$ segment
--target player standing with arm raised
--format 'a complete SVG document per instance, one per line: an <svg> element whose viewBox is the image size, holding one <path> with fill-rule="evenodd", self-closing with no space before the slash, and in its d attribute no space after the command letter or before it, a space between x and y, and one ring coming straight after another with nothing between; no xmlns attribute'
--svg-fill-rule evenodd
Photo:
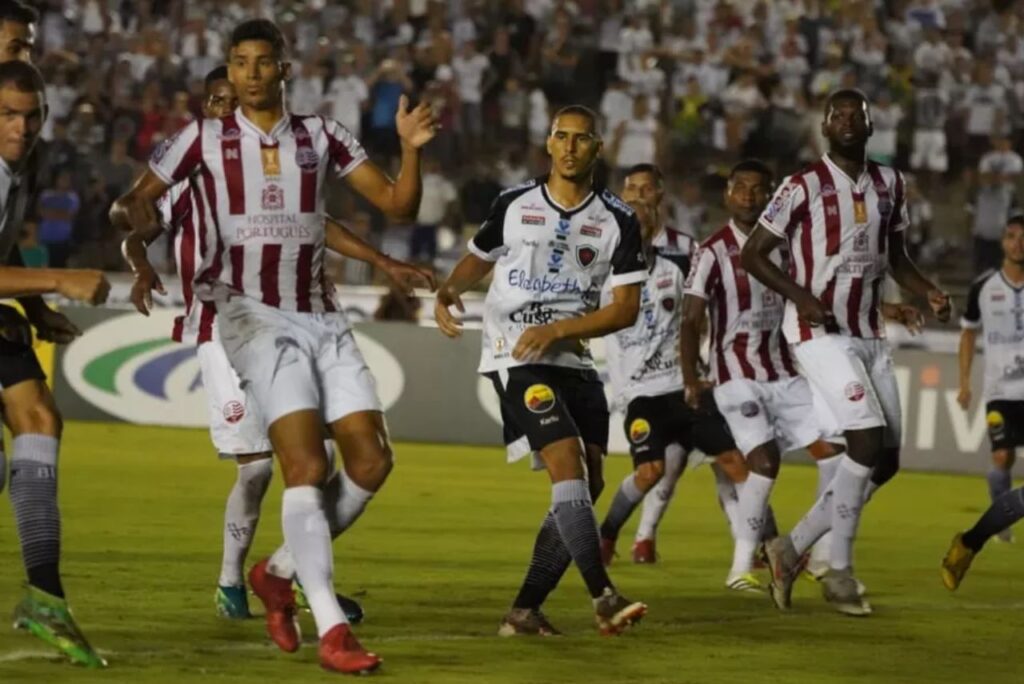
<svg viewBox="0 0 1024 684"><path fill-rule="evenodd" d="M436 297L435 317L442 332L452 338L460 334L460 324L449 308L463 309L460 296L494 270L486 299L480 372L491 379L500 398L506 443L511 455L538 454L552 481L552 504L538 534L528 572L519 593L499 629L500 636L559 634L539 609L572 561L578 566L591 597L598 627L603 634L618 634L646 613L646 605L629 601L616 591L602 563L593 503L602 488L601 463L607 448L609 410L586 341L627 327L637 319L641 283L647 277L635 212L608 190L594 186L593 173L602 148L594 112L582 106L569 106L555 114L546 144L552 163L549 175L506 190L494 202L490 214ZM600 292L610 279L612 301L599 309Z"/></svg>
<svg viewBox="0 0 1024 684"><path fill-rule="evenodd" d="M869 477L884 483L898 470L901 409L879 305L882 285L888 271L903 288L926 299L939 320L949 319L950 298L920 273L905 251L904 231L908 224L903 177L897 170L866 160L865 147L872 130L868 99L858 90L840 90L827 99L821 131L831 147L819 162L786 180L777 191L742 250L742 265L750 274L787 299L782 329L804 374L843 431L848 446L830 488L793 532L766 545L777 595L787 597L802 553L830 527L833 534L829 572L822 578L823 594L841 612L851 615L869 615L871 607L859 597L852 569L852 551ZM771 260L771 253L787 241L793 265L790 276Z"/></svg>
<svg viewBox="0 0 1024 684"><path fill-rule="evenodd" d="M320 637L320 663L326 669L348 673L374 670L381 659L363 649L352 633L334 594L331 530L353 524L393 467L391 452L374 382L323 272L324 228L324 183L331 171L389 216L408 221L415 215L420 195L419 148L433 137L436 127L429 107L421 105L409 113L403 97L395 121L402 146L402 167L394 182L368 160L360 144L341 125L318 116L291 115L284 108L284 84L291 73L279 27L266 20L250 20L235 27L230 40L228 75L240 99L240 108L224 119L193 121L154 153L148 170L121 200L120 226L144 232L155 224L154 204L171 186L198 173L216 232L216 247L197 279L196 297L216 304L218 329L229 360L262 416L285 479L282 519L285 539L314 616ZM268 631L279 646L290 651L300 646L290 579L273 575L264 560L249 575L255 591L267 608ZM324 424L338 445L344 462L339 508L325 511L323 487L329 470L322 439ZM136 246L127 254L143 295L160 284L143 251Z"/></svg>

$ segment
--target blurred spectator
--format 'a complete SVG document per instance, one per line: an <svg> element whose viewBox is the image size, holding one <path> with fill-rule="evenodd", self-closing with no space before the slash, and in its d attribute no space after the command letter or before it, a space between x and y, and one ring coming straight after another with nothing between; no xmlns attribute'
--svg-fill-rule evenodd
<svg viewBox="0 0 1024 684"><path fill-rule="evenodd" d="M292 79L290 83L290 96L288 100L288 106L289 110L299 114L319 114L324 101L325 84L324 79L325 70L319 63L311 62L302 63L300 74Z"/></svg>
<svg viewBox="0 0 1024 684"><path fill-rule="evenodd" d="M910 167L921 177L921 189L926 193L931 192L934 187L937 175L945 173L948 168L947 138L945 130L948 116L949 102L948 95L936 86L937 76L928 76L922 85L915 88L912 110L913 131Z"/></svg>
<svg viewBox="0 0 1024 684"><path fill-rule="evenodd" d="M904 116L903 108L898 104L893 103L891 93L887 90L882 90L875 101L872 111L873 132L867 143L867 153L871 159L884 164L892 165L896 158L898 139L898 129Z"/></svg>
<svg viewBox="0 0 1024 684"><path fill-rule="evenodd" d="M40 244L37 239L38 225L33 221L26 220L23 224L18 243L18 247L22 261L26 267L44 268L49 265L49 256L46 247Z"/></svg>
<svg viewBox="0 0 1024 684"><path fill-rule="evenodd" d="M529 112L529 98L520 81L515 77L505 80L498 102L502 132L502 138L514 144L523 145L527 142L527 123Z"/></svg>
<svg viewBox="0 0 1024 684"><path fill-rule="evenodd" d="M361 120L369 95L365 81L355 72L355 62L352 54L346 54L340 59L338 72L331 81L326 94L328 114L348 129L357 139L361 137Z"/></svg>
<svg viewBox="0 0 1024 684"><path fill-rule="evenodd" d="M700 183L691 177L686 177L681 182L679 195L669 203L669 214L672 226L676 229L698 239L705 237L708 218L708 210L702 199Z"/></svg>
<svg viewBox="0 0 1024 684"><path fill-rule="evenodd" d="M992 142L992 149L981 158L978 167L977 189L974 200L974 216L972 232L974 240L974 272L979 274L991 268L998 268L1002 261L1001 238L1006 221L1015 211L1016 192L1024 167L1024 159L1012 149L1011 142L1008 137L997 137Z"/></svg>
<svg viewBox="0 0 1024 684"><path fill-rule="evenodd" d="M580 52L573 39L571 21L565 13L558 15L552 28L545 39L541 55L541 73L544 91L547 97L560 105L569 103L575 100L577 91L575 81L576 69L580 59Z"/></svg>
<svg viewBox="0 0 1024 684"><path fill-rule="evenodd" d="M975 167L989 146L991 136L1004 134L1008 113L1008 104L1006 88L994 81L992 64L983 60L975 64L974 77L964 96L963 106L966 111L967 155L966 161L969 169Z"/></svg>
<svg viewBox="0 0 1024 684"><path fill-rule="evenodd" d="M503 188L511 187L519 184L529 179L530 175L529 170L526 166L523 151L511 147L497 163L498 181Z"/></svg>
<svg viewBox="0 0 1024 684"><path fill-rule="evenodd" d="M37 239L46 248L49 255L48 264L53 267L60 268L65 266L71 251L72 229L80 207L80 199L72 184L72 173L66 169L57 174L54 186L41 192L38 202L38 214L40 218Z"/></svg>
<svg viewBox="0 0 1024 684"><path fill-rule="evenodd" d="M623 174L628 168L641 163L656 164L663 135L659 122L650 111L648 100L645 96L634 96L632 114L630 118L619 123L613 136L611 147L615 167L619 174Z"/></svg>
<svg viewBox="0 0 1024 684"><path fill-rule="evenodd" d="M128 189L140 171L140 164L128 156L128 145L126 141L118 139L112 142L109 157L103 157L97 163L98 177L105 182L105 186L112 195L118 196Z"/></svg>
<svg viewBox="0 0 1024 684"><path fill-rule="evenodd" d="M432 263L437 255L437 229L452 218L458 196L455 186L441 174L441 167L435 158L427 157L423 163L422 194L420 205L410 239L409 256L413 261Z"/></svg>
<svg viewBox="0 0 1024 684"><path fill-rule="evenodd" d="M412 83L405 73L401 64L394 59L389 58L382 61L379 67L367 79L370 96L369 129L367 133L366 144L374 152L385 157L393 157L399 153L399 142L395 126L395 118L400 97L403 93L412 91Z"/></svg>
<svg viewBox="0 0 1024 684"><path fill-rule="evenodd" d="M459 54L452 60L451 67L454 73L456 88L461 105L459 124L465 146L464 156L470 156L478 150L483 130L483 114L482 110L483 94L488 87L487 76L490 66L488 58L477 51L475 40L465 40L459 50Z"/></svg>
<svg viewBox="0 0 1024 684"><path fill-rule="evenodd" d="M78 91L68 83L68 77L65 69L58 69L51 81L47 83L45 94L49 111L41 133L42 140L52 140L54 123L59 120L65 120L71 113L73 104L78 95Z"/></svg>

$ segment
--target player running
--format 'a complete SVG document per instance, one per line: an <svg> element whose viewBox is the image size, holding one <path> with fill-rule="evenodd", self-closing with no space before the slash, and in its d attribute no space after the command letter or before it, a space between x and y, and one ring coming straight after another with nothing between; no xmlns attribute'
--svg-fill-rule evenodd
<svg viewBox="0 0 1024 684"><path fill-rule="evenodd" d="M241 107L223 119L203 119L189 124L154 153L148 169L121 201L127 225L144 235L156 230L155 203L172 185L196 176L203 192L194 194L215 230L212 254L197 266L195 297L216 306L218 331L227 356L262 419L285 479L282 513L284 536L318 627L320 664L326 669L350 674L376 669L382 661L359 645L334 594L331 529L345 529L357 519L392 468L392 456L374 381L356 345L348 323L323 272L325 179L330 171L388 215L400 220L411 220L420 196L419 149L435 135L434 118L426 104L409 111L403 97L395 122L402 145L401 171L394 182L368 161L361 145L339 123L316 116L291 115L284 109L284 84L290 72L284 38L276 25L267 20L249 20L234 28L229 45L228 76L238 95ZM249 581L267 609L268 632L281 649L294 652L300 643L290 578L275 576L264 560L250 571ZM329 470L322 439L324 425L339 447L344 462L337 505L326 505L323 487ZM143 250L135 246L127 255L148 309L150 289L163 289Z"/></svg>
<svg viewBox="0 0 1024 684"><path fill-rule="evenodd" d="M602 560L606 566L612 561L619 532L640 501L644 500L644 516L633 547L634 562L656 562L655 532L677 482L685 468L689 452L695 447L712 456L736 449L722 416L715 410L709 394L702 408L688 408L683 397L683 377L680 370L680 328L683 287L690 264L692 239L662 225L660 207L664 186L659 168L644 163L626 171L622 196L638 213L645 258L649 266L641 291L640 312L634 324L606 337L608 368L617 403L626 413L624 427L635 469L619 485L600 529ZM662 491L652 503L650 494L657 485Z"/></svg>
<svg viewBox="0 0 1024 684"><path fill-rule="evenodd" d="M555 113L546 146L552 162L549 175L506 190L494 202L491 212L436 297L435 316L442 333L454 338L462 330L450 307L463 311L460 295L494 271L486 299L480 372L490 378L501 400L505 439L511 457L537 453L552 481L552 504L537 536L532 559L521 590L499 628L500 636L559 634L540 610L571 562L576 562L592 599L597 624L602 634L619 634L645 614L646 605L625 599L613 586L602 563L593 502L602 489L602 461L607 445L609 415L605 395L585 340L627 328L637 319L641 284L647 277L636 213L609 190L594 186L594 169L602 149L595 113L583 106L569 106ZM611 282L611 300L600 308L600 294L606 282Z"/></svg>
<svg viewBox="0 0 1024 684"><path fill-rule="evenodd" d="M871 607L860 597L852 569L852 548L869 479L880 485L898 471L901 409L879 305L882 283L888 271L903 288L926 299L940 321L950 316L950 298L920 273L905 251L904 231L908 223L903 177L897 170L866 160L865 147L872 129L868 99L858 90L839 90L827 99L821 131L831 147L819 162L786 180L775 194L741 252L742 266L753 276L787 299L782 330L802 371L843 432L847 445L830 488L791 532L766 545L773 576L773 597L780 608L788 608L792 583L798 573L800 555L831 528L830 569L822 579L823 595L842 614L869 615ZM782 270L769 255L786 242L792 259L792 277Z"/></svg>
<svg viewBox="0 0 1024 684"><path fill-rule="evenodd" d="M966 411L971 400L970 375L978 331L985 330L985 363L984 392L994 468L988 475L992 504L971 530L956 535L942 563L942 577L947 589L954 590L960 584L974 557L990 537L995 536L1010 540L1010 527L1024 516L1024 489L1011 490L1010 470L1015 459L1015 450L1024 444L1024 217L1016 216L1007 222L1002 239L1003 261L1001 268L984 273L970 287L966 310L961 321L959 402Z"/></svg>

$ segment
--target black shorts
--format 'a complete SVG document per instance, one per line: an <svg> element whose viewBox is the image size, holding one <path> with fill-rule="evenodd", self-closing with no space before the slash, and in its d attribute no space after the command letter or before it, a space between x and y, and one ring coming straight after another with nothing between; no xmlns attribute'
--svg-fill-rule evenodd
<svg viewBox="0 0 1024 684"><path fill-rule="evenodd" d="M607 451L609 413L603 385L596 371L587 369L574 369L548 365L527 365L507 369L507 380L503 383L499 372L487 372L499 396L504 429L504 440L507 445L526 437L531 450L538 451L553 442L572 437L580 437L586 445L593 445Z"/></svg>
<svg viewBox="0 0 1024 684"><path fill-rule="evenodd" d="M39 363L34 351L30 346L8 340L0 336L0 389L8 388L28 380L46 380L46 375Z"/></svg>
<svg viewBox="0 0 1024 684"><path fill-rule="evenodd" d="M986 421L992 450L1011 449L1024 446L1024 400L994 400L986 404Z"/></svg>
<svg viewBox="0 0 1024 684"><path fill-rule="evenodd" d="M680 444L688 452L695 448L709 455L716 455L735 448L735 444L726 422L717 409L710 389L701 394L699 408L695 411L686 404L683 392L633 398L627 407L624 428L635 467L645 463L664 459L667 446L674 443Z"/></svg>

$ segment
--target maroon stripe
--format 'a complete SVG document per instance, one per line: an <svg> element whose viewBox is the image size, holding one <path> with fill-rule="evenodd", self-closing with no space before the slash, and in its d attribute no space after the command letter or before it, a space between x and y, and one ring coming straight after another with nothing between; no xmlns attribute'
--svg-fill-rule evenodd
<svg viewBox="0 0 1024 684"><path fill-rule="evenodd" d="M767 373L768 381L776 381L779 377L775 369L770 353L772 338L776 333L773 331L761 331L760 338L757 351L759 356L760 362Z"/></svg>
<svg viewBox="0 0 1024 684"><path fill-rule="evenodd" d="M745 378L755 380L757 379L755 370L747 358L749 338L748 333L737 333L733 339L732 350L739 363L742 373Z"/></svg>
<svg viewBox="0 0 1024 684"><path fill-rule="evenodd" d="M834 313L834 301L836 282L836 277L834 276L829 281L822 295L822 301L827 313ZM833 314L832 323L826 323L824 327L826 332L835 334L840 332L838 325Z"/></svg>
<svg viewBox="0 0 1024 684"><path fill-rule="evenodd" d="M204 301L202 304L199 329L197 340L198 343L206 342L212 340L213 330L213 324L216 312L216 308L214 304Z"/></svg>
<svg viewBox="0 0 1024 684"><path fill-rule="evenodd" d="M714 302L715 317L711 319L711 346L715 351L717 364L716 375L717 382L720 384L728 381L731 377L726 361L724 352L723 341L727 324L728 302L726 297L718 297ZM711 291L711 283L718 282L721 278L721 268L719 262L715 259L708 277L708 291Z"/></svg>
<svg viewBox="0 0 1024 684"><path fill-rule="evenodd" d="M723 231L723 241L726 246L726 252L730 260L733 272L737 295L739 312L749 310L751 306L751 288L749 280L740 260L740 249L731 228L727 226Z"/></svg>
<svg viewBox="0 0 1024 684"><path fill-rule="evenodd" d="M241 245L232 245L229 249L229 258L231 266L231 284L233 288L239 292L244 292L244 247Z"/></svg>
<svg viewBox="0 0 1024 684"><path fill-rule="evenodd" d="M804 274L802 286L813 293L813 267L814 263L812 225L810 211L805 211L801 220L800 248ZM800 340L805 341L810 339L814 336L809 326L802 319L799 323ZM797 179L802 186L805 197L807 197L807 188L802 178ZM794 258L793 263L796 263Z"/></svg>
<svg viewBox="0 0 1024 684"><path fill-rule="evenodd" d="M181 237L179 245L178 262L186 313L191 310L193 298L193 282L196 270L195 255L195 242L196 234L194 213L190 212L181 219ZM179 208L181 204L180 197L173 211L180 213ZM182 194L183 198L190 197L192 193L189 190ZM172 225L174 221L174 215L172 215Z"/></svg>
<svg viewBox="0 0 1024 684"><path fill-rule="evenodd" d="M308 170L300 166L300 212L305 213L312 213L316 211L318 171L316 167ZM296 144L296 152L311 157L315 155L311 142L311 138L303 122L303 117L293 115L290 120Z"/></svg>
<svg viewBox="0 0 1024 684"><path fill-rule="evenodd" d="M839 250L841 231L841 223L838 197L833 177L826 163L821 161L812 168L818 177L819 185L819 194L821 198L825 220L826 240L825 254L829 256L837 254ZM826 192L826 188L831 189Z"/></svg>
<svg viewBox="0 0 1024 684"><path fill-rule="evenodd" d="M798 373L792 359L788 342L780 335L780 350L783 366L788 373L793 376L798 375Z"/></svg>
<svg viewBox="0 0 1024 684"><path fill-rule="evenodd" d="M852 336L857 337L861 337L860 318L860 309L863 292L863 277L856 277L851 280L848 291L847 308L847 326Z"/></svg>
<svg viewBox="0 0 1024 684"><path fill-rule="evenodd" d="M323 126L323 130L328 140L328 153L331 161L338 166L339 171L352 162L353 158L348 149L343 142L332 135L327 125L327 121L320 117Z"/></svg>
<svg viewBox="0 0 1024 684"><path fill-rule="evenodd" d="M267 244L262 247L260 274L260 289L262 293L262 301L269 306L277 307L280 305L279 274L282 246L278 244Z"/></svg>
<svg viewBox="0 0 1024 684"><path fill-rule="evenodd" d="M871 303L868 317L870 327L874 336L878 337L881 333L881 329L879 323L879 311L880 289L882 282L882 278L876 278L871 285Z"/></svg>
<svg viewBox="0 0 1024 684"><path fill-rule="evenodd" d="M172 174L172 181L179 182L187 178L196 168L202 164L202 120L197 120L197 134Z"/></svg>
<svg viewBox="0 0 1024 684"><path fill-rule="evenodd" d="M228 198L229 210L230 215L245 215L245 194L243 165L241 157L241 136L236 118L233 114L221 120L224 132L221 144L222 157ZM227 135L230 130L239 130L239 135Z"/></svg>
<svg viewBox="0 0 1024 684"><path fill-rule="evenodd" d="M296 301L297 311L308 312L312 310L311 301L311 288L313 280L313 262L314 246L309 244L304 244L299 247L297 262Z"/></svg>
<svg viewBox="0 0 1024 684"><path fill-rule="evenodd" d="M224 246L220 231L217 208L217 203L215 183L212 174L204 167L202 174L206 197L209 203L211 216L214 224L214 232L216 239L216 244L213 258L209 267L204 270L199 279L204 282L218 279L221 275ZM198 209L205 218L205 212L202 206L202 193L197 193Z"/></svg>
<svg viewBox="0 0 1024 684"><path fill-rule="evenodd" d="M177 316L174 320L171 337L175 342L182 342L183 338L184 316Z"/></svg>

